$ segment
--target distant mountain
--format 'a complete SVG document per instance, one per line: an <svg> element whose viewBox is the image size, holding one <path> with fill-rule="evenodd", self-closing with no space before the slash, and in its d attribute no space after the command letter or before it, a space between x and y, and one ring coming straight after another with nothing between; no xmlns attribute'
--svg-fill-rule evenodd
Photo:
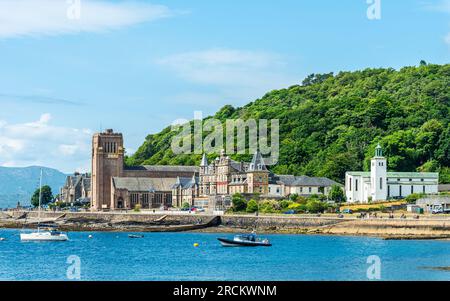
<svg viewBox="0 0 450 301"><path fill-rule="evenodd" d="M31 196L35 190L39 187L40 170L43 169L43 185L49 185L52 189L53 194L55 195L59 193L59 189L63 186L67 175L55 169L43 167L33 166L31 167L20 168L6 167L0 167L0 208L15 207L18 201L23 205L29 205Z"/></svg>

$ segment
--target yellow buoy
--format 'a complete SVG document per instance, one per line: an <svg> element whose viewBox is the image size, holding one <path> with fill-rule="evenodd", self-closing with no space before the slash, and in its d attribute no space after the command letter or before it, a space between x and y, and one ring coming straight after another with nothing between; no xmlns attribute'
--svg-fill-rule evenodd
<svg viewBox="0 0 450 301"><path fill-rule="evenodd" d="M199 243L194 243L194 247L199 247Z"/></svg>

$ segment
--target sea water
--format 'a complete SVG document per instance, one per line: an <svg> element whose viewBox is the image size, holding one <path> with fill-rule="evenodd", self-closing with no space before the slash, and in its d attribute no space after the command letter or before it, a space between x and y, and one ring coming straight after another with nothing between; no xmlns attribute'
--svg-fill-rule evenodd
<svg viewBox="0 0 450 301"><path fill-rule="evenodd" d="M6 241L0 241L0 280L74 280L73 276L79 276L79 280L132 280L136 281L153 280L165 280L169 281L188 280L194 281L209 280L335 280L368 280L368 270L373 272L373 261L367 258L379 258L380 264L376 267L380 273L381 280L450 280L450 272L433 268L450 267L450 241L388 241L376 238L359 237L282 235L264 235L272 241L273 247L249 248L226 248L221 246L216 237L229 237L234 235L222 234L184 233L145 233L143 239L130 239L126 233L70 232L68 242L54 242L26 243L19 241L20 230L0 230L0 237L5 237Z"/></svg>

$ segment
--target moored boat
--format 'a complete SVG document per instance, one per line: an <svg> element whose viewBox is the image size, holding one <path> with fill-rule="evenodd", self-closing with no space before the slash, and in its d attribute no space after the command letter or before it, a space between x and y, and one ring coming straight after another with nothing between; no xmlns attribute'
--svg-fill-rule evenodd
<svg viewBox="0 0 450 301"><path fill-rule="evenodd" d="M218 238L223 247L268 247L272 246L272 245L268 239L261 239L256 236L256 234L252 234L248 235L237 235L232 239L222 238Z"/></svg>
<svg viewBox="0 0 450 301"><path fill-rule="evenodd" d="M42 232L39 228L37 232L27 233L21 233L20 236L21 241L67 241L69 237L65 234L55 230L43 231Z"/></svg>
<svg viewBox="0 0 450 301"><path fill-rule="evenodd" d="M41 209L42 187L42 170L41 168L40 181L39 195L38 214L38 225L37 232L27 233L21 233L20 236L21 241L25 242L32 241L36 241L40 242L45 241L68 241L68 235L59 231L52 225L51 226L47 225L40 225L41 218L40 217ZM41 227L47 227L49 230L41 230Z"/></svg>
<svg viewBox="0 0 450 301"><path fill-rule="evenodd" d="M144 238L144 235L129 234L128 237L132 239Z"/></svg>

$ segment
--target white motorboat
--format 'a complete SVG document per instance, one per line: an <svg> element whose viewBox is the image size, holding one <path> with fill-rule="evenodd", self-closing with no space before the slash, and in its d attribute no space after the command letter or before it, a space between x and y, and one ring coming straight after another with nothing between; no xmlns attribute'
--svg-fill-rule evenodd
<svg viewBox="0 0 450 301"><path fill-rule="evenodd" d="M61 232L54 229L50 229L54 226L46 226L50 230L41 230L41 227L45 227L40 225L41 197L42 199L42 171L41 169L40 182L39 200L38 215L38 227L37 232L25 233L21 233L20 236L21 241L25 242L30 241L42 241L40 242L47 241L67 241L68 239L67 234Z"/></svg>

